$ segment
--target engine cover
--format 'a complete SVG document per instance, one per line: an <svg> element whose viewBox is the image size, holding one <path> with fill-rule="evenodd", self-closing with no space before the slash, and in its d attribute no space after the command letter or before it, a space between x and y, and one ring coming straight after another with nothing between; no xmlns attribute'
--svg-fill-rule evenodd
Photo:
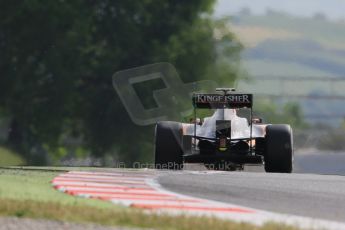
<svg viewBox="0 0 345 230"><path fill-rule="evenodd" d="M231 120L216 120L216 138L223 138L221 137L231 138Z"/></svg>

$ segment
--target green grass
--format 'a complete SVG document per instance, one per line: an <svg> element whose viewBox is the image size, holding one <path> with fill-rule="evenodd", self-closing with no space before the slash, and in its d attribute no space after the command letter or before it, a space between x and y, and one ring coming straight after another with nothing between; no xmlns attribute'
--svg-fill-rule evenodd
<svg viewBox="0 0 345 230"><path fill-rule="evenodd" d="M254 75L278 75L301 76L342 76L345 63L345 46L343 41L345 40L345 23L340 23L324 20L316 20L309 18L293 17L280 12L274 14L257 16L257 15L242 16L238 17L235 24L238 29L243 28L237 32L240 39L246 40L250 38L251 43L256 44L257 52L262 55L259 60L255 55L245 58L243 63L248 72ZM291 34L297 36L291 38Z"/></svg>
<svg viewBox="0 0 345 230"><path fill-rule="evenodd" d="M57 175L64 171L53 171L59 168L54 168L50 171L31 168L31 170L11 169L0 169L0 216L13 216L31 218L47 219L83 223L95 223L104 225L142 227L160 229L201 229L238 229L245 230L254 229L261 230L266 229L270 230L277 229L287 230L296 228L278 224L269 223L261 227L254 226L246 223L240 223L208 217L192 217L183 215L177 216L164 215L151 213L145 213L140 210L113 205L109 202L73 197L57 191L52 188L50 181Z"/></svg>
<svg viewBox="0 0 345 230"><path fill-rule="evenodd" d="M243 63L246 67L247 71L255 75L264 76L271 76L273 72L273 74L278 76L284 76L288 75L297 77L301 76L314 77L324 77L329 75L329 73L309 66L292 62L275 60L267 60L247 59L243 59Z"/></svg>
<svg viewBox="0 0 345 230"><path fill-rule="evenodd" d="M25 165L25 160L17 154L10 150L6 148L2 147L0 147L0 166L10 166Z"/></svg>
<svg viewBox="0 0 345 230"><path fill-rule="evenodd" d="M52 188L50 181L60 172L46 171L42 171L7 169L0 169L0 199L9 199L21 201L32 200L30 201L47 202L54 202L58 203L62 205L75 205L73 206L87 205L95 207L106 208L114 208L114 206L108 202L104 202L97 200L85 199L77 197L65 195L65 194L56 190Z"/></svg>
<svg viewBox="0 0 345 230"><path fill-rule="evenodd" d="M312 92L324 92L329 94L336 93L340 95L344 95L344 83L331 84L325 84L326 80L322 81L306 81L300 80L298 81L299 87L296 87L296 81L284 81L286 82L279 81L279 76L285 76L287 72L289 76L299 77L302 76L313 78L314 77L324 77L328 75L327 73L305 66L293 63L269 60L271 61L257 60L244 60L244 65L246 65L248 71L255 76L276 76L276 80L267 80L257 79L254 77L249 81L239 81L237 87L241 90L254 93L260 93L265 92L269 94L279 95L285 93L300 95L307 95Z"/></svg>
<svg viewBox="0 0 345 230"><path fill-rule="evenodd" d="M175 216L153 214L149 215L137 210L133 210L129 209L121 211L113 209L88 208L79 206L63 205L55 203L45 203L33 201L29 201L19 202L15 200L4 200L0 199L0 215L7 215L26 218L32 218L47 219L80 223L88 222L112 226L119 226L138 227L154 229L168 229L197 230L219 229L220 230L230 230L234 229L239 230L273 230L277 229L282 230L294 230L297 228L272 223L268 223L261 227L256 226L244 223L237 223L219 219L206 217L192 217L183 215L179 216Z"/></svg>
<svg viewBox="0 0 345 230"><path fill-rule="evenodd" d="M283 14L277 14L273 15L255 16L257 15L248 16L244 16L240 18L240 25L252 26L256 26L275 29L284 30L292 32L301 34L303 37L312 38L315 40L331 47L335 47L338 46L344 48L345 30L345 24L325 20L325 21L308 18L293 17L289 15Z"/></svg>

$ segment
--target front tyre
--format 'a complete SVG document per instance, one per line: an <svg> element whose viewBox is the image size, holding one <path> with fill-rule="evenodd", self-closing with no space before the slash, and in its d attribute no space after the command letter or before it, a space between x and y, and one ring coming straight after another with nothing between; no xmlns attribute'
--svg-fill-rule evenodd
<svg viewBox="0 0 345 230"><path fill-rule="evenodd" d="M265 146L264 160L265 162L265 172L287 173L291 173L293 168L293 141L292 130L289 125L269 125L266 127Z"/></svg>
<svg viewBox="0 0 345 230"><path fill-rule="evenodd" d="M177 122L167 121L162 122L158 122L156 125L155 134L155 168L160 169L179 170L183 168L183 162L182 139L182 124Z"/></svg>

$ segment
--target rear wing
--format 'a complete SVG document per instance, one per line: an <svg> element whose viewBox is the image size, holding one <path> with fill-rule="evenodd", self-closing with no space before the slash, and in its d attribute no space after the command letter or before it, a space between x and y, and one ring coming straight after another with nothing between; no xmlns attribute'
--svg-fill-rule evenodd
<svg viewBox="0 0 345 230"><path fill-rule="evenodd" d="M251 94L234 94L229 94L224 95L218 94L194 94L193 97L193 104L194 108L205 109L221 109L226 108L231 109L248 108L252 108L253 104L253 95Z"/></svg>
<svg viewBox="0 0 345 230"><path fill-rule="evenodd" d="M250 108L250 136L249 140L252 140L252 127L253 127L252 123L253 113L252 109L253 103L253 94L248 94L228 93L229 91L233 92L234 89L222 88L217 90L222 92L223 90L224 94L194 94L193 96L194 116L194 120L196 120L196 109L231 109ZM194 140L198 139L197 138L196 131L197 127L196 126L196 122L194 122ZM249 142L250 151L251 153L253 148L252 141ZM194 143L196 146L196 141Z"/></svg>

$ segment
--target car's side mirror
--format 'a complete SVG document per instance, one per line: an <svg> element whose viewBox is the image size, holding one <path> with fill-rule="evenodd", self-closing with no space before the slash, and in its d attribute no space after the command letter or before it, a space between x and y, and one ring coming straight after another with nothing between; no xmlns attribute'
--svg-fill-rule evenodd
<svg viewBox="0 0 345 230"><path fill-rule="evenodd" d="M200 118L194 118L196 119L192 118L190 120L191 125L192 124L196 123L198 125L202 125L203 122L202 121Z"/></svg>
<svg viewBox="0 0 345 230"><path fill-rule="evenodd" d="M255 124L262 124L263 123L263 119L261 118L252 118L252 123Z"/></svg>

